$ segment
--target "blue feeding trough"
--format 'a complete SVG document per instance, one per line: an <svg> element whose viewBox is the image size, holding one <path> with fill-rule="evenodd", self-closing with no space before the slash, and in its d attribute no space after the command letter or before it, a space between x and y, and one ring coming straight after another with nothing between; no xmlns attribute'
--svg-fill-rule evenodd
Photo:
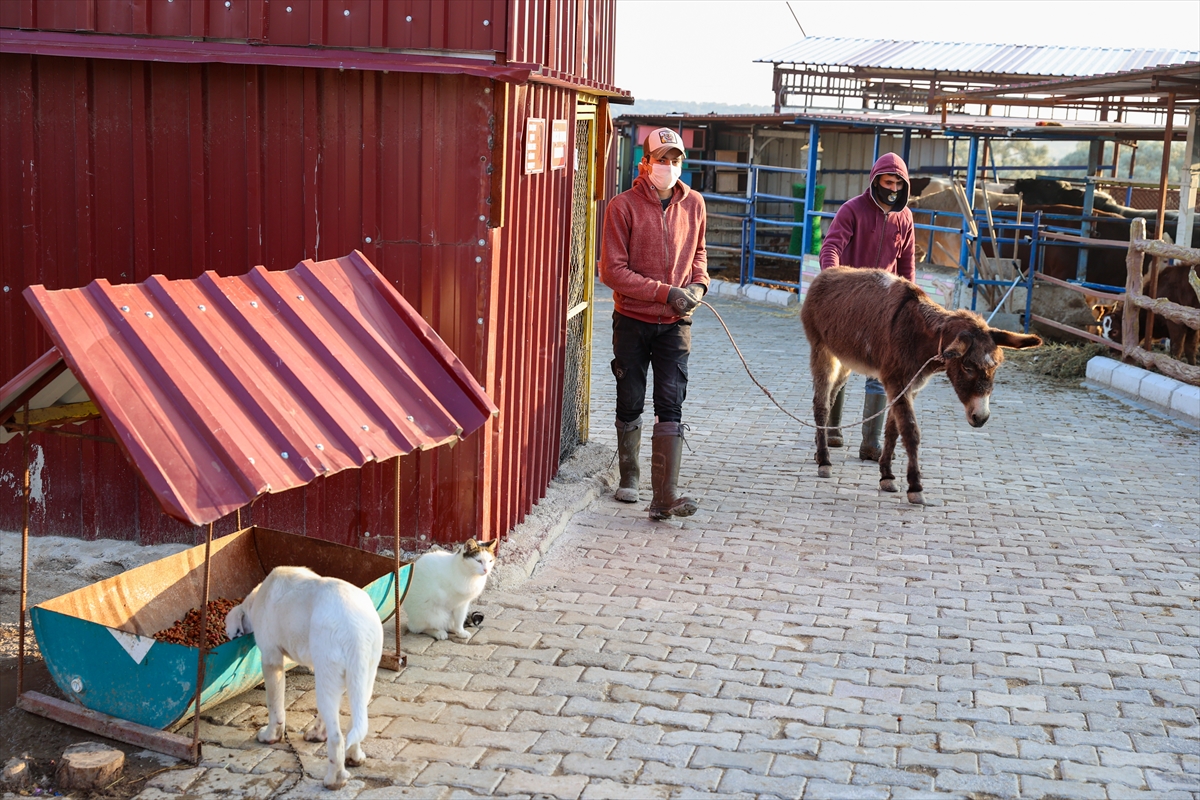
<svg viewBox="0 0 1200 800"><path fill-rule="evenodd" d="M199 648L154 640L153 636L202 605L205 549L203 544L53 599L29 609L34 632L50 674L66 698L96 712L155 729L172 729L194 715ZM239 600L251 591L276 566L305 566L324 576L340 578L367 590L383 621L394 613L395 560L347 546L253 526L211 542L209 599ZM210 707L258 685L263 679L260 654L250 633L206 652L201 708ZM399 574L401 599L407 592L412 563L403 562Z"/></svg>

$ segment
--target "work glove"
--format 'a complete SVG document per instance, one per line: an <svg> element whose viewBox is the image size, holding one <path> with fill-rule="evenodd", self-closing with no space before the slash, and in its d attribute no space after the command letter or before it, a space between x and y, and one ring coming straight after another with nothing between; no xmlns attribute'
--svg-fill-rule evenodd
<svg viewBox="0 0 1200 800"><path fill-rule="evenodd" d="M688 315L698 306L705 292L703 284L696 283L685 288L673 287L669 290L668 303L681 315Z"/></svg>

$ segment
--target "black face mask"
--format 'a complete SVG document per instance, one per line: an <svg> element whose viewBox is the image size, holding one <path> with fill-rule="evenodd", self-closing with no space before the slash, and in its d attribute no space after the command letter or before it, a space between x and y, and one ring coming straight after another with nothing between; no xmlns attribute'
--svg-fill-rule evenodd
<svg viewBox="0 0 1200 800"><path fill-rule="evenodd" d="M888 208L893 208L899 197L899 192L886 189L877 183L872 186L873 195L878 202Z"/></svg>

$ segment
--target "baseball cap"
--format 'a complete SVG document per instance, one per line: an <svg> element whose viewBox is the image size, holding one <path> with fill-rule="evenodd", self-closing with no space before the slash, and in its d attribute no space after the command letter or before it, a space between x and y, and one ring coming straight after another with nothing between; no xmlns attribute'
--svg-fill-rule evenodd
<svg viewBox="0 0 1200 800"><path fill-rule="evenodd" d="M651 131L647 136L644 143L644 153L651 157L660 157L670 150L678 150L681 155L685 155L684 145L678 133L672 129L663 127Z"/></svg>

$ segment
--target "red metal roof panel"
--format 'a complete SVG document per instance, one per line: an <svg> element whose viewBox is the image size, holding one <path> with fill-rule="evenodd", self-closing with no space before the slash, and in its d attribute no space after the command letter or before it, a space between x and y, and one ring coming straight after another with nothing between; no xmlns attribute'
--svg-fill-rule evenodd
<svg viewBox="0 0 1200 800"><path fill-rule="evenodd" d="M498 409L464 365L411 306L357 250L349 256L321 262L303 261L291 270L271 272L258 266L243 276L224 278L211 271L194 280L169 280L157 275L140 284L112 285L100 279L83 288L55 291L31 285L24 295L140 474L171 516L199 525L216 520L263 494L281 492L349 468L456 441L480 427Z"/></svg>

